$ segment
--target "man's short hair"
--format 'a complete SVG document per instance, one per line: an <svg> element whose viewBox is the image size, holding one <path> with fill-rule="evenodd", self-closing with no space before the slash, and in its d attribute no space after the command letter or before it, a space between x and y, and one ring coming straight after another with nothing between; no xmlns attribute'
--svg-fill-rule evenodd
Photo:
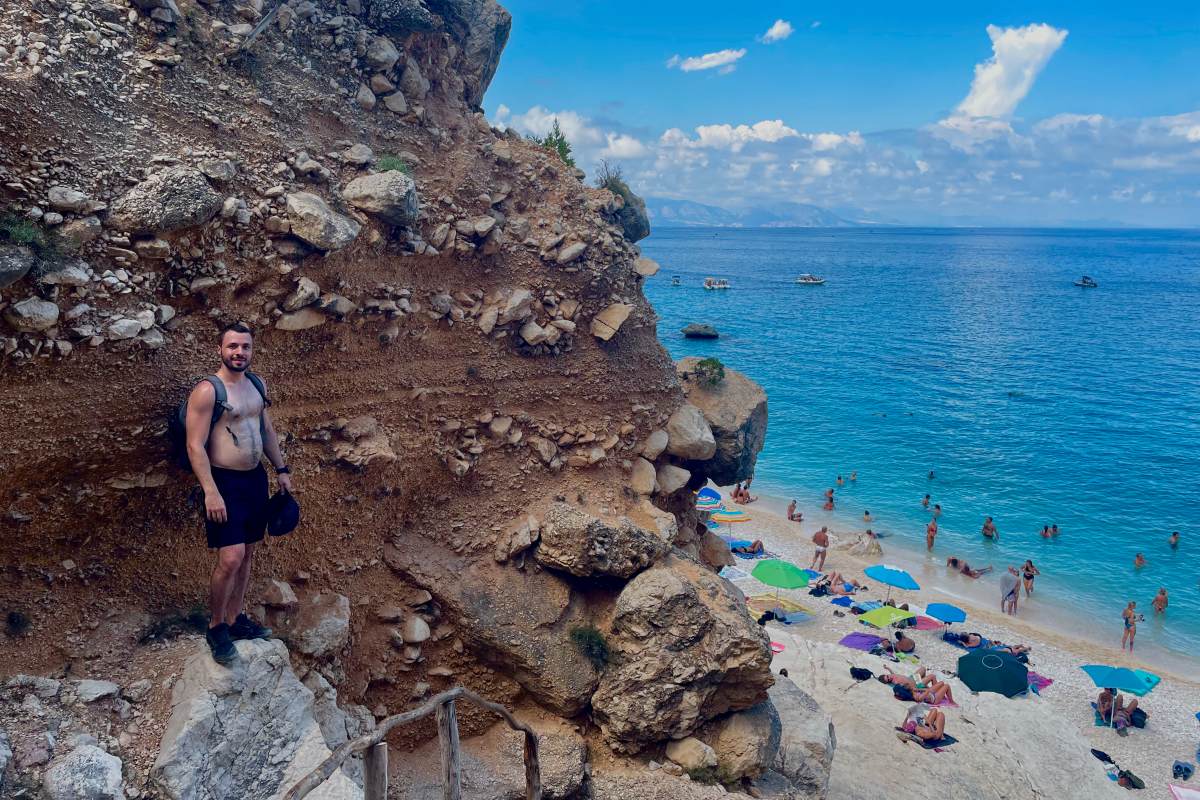
<svg viewBox="0 0 1200 800"><path fill-rule="evenodd" d="M219 343L223 344L224 338L227 333L232 332L247 334L253 338L253 331L249 326L242 322L237 322L226 326L220 331L219 338Z"/></svg>

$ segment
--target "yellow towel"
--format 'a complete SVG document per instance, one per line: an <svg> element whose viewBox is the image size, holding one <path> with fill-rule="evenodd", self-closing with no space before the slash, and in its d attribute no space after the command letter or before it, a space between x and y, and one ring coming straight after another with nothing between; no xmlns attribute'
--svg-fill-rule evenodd
<svg viewBox="0 0 1200 800"><path fill-rule="evenodd" d="M768 610L780 608L788 613L799 612L814 616L814 612L787 598L781 597L777 599L774 595L760 595L747 598L747 605L752 614L756 619Z"/></svg>

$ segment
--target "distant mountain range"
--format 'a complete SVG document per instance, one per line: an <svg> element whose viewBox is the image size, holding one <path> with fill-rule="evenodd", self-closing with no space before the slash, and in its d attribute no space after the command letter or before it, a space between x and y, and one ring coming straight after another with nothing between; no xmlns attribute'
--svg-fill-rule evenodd
<svg viewBox="0 0 1200 800"><path fill-rule="evenodd" d="M840 214L818 206L803 203L785 202L772 203L770 207L755 206L739 209L728 209L687 200L647 197L646 202L652 226L671 227L689 226L767 228L772 227L854 227L867 224L894 224L889 221L871 220L859 215L855 209L839 209Z"/></svg>

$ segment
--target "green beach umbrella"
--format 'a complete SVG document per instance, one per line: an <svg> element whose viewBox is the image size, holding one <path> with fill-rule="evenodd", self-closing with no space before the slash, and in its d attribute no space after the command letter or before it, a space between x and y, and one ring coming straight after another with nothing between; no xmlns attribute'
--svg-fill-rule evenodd
<svg viewBox="0 0 1200 800"><path fill-rule="evenodd" d="M860 621L881 629L893 625L902 620L912 618L916 616L913 612L886 605L863 614L859 617Z"/></svg>
<svg viewBox="0 0 1200 800"><path fill-rule="evenodd" d="M806 587L809 582L809 576L805 571L788 562L778 559L760 560L751 573L752 577L764 584L780 589L796 589ZM778 590L775 597L778 599Z"/></svg>

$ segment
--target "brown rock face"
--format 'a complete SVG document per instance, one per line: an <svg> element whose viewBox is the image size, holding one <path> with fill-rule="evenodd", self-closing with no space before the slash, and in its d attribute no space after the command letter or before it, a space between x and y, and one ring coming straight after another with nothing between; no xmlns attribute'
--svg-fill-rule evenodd
<svg viewBox="0 0 1200 800"><path fill-rule="evenodd" d="M606 669L591 704L607 740L614 749L633 752L665 738L683 738L710 719L763 702L773 681L767 637L746 612L742 595L727 582L694 563L671 558L637 576L622 591L615 606L609 643L619 656Z"/></svg>
<svg viewBox="0 0 1200 800"><path fill-rule="evenodd" d="M757 456L764 443L767 429L767 396L760 386L735 370L726 367L724 380L712 387L689 380L685 385L689 403L699 408L708 424L716 441L716 452L697 468L718 485L730 485L747 479L752 475ZM678 361L677 370L681 374L693 370L699 359L690 357Z"/></svg>
<svg viewBox="0 0 1200 800"><path fill-rule="evenodd" d="M538 563L549 568L565 571L577 576L603 576L630 578L669 551L669 545L655 534L637 526L627 519L609 523L563 503L555 503L544 517L540 542L535 557Z"/></svg>

